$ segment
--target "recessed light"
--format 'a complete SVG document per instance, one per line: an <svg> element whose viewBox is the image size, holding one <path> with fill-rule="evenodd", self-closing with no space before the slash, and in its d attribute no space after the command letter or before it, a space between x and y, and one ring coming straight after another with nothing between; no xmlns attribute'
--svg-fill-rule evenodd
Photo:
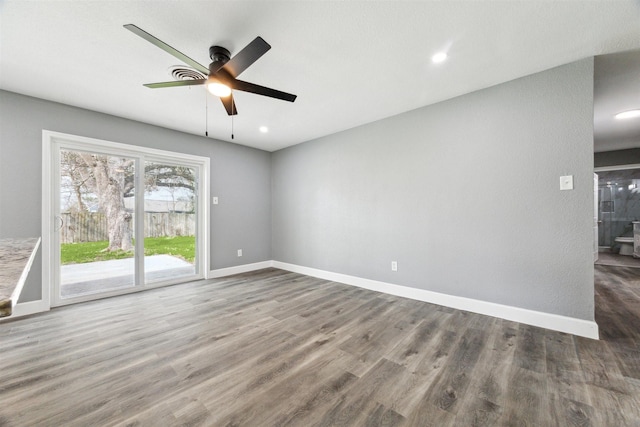
<svg viewBox="0 0 640 427"><path fill-rule="evenodd" d="M260 126L259 129L259 131L263 133L267 133L269 130L267 126Z"/></svg>
<svg viewBox="0 0 640 427"><path fill-rule="evenodd" d="M446 52L441 52L434 54L431 59L433 63L440 63L444 62L447 58L447 56L448 56Z"/></svg>
<svg viewBox="0 0 640 427"><path fill-rule="evenodd" d="M640 117L640 110L631 110L623 112L622 112L615 115L616 120L617 119L626 119L631 118Z"/></svg>

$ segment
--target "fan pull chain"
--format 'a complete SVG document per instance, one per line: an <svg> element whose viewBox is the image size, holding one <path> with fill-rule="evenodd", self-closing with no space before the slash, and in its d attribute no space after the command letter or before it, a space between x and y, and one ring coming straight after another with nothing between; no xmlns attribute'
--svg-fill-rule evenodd
<svg viewBox="0 0 640 427"><path fill-rule="evenodd" d="M206 91L205 92L205 136L208 137L208 97Z"/></svg>
<svg viewBox="0 0 640 427"><path fill-rule="evenodd" d="M232 121L232 131L231 138L233 141L234 137L234 117L235 109L234 111L235 103L232 96L231 103L232 101L232 117L231 115Z"/></svg>

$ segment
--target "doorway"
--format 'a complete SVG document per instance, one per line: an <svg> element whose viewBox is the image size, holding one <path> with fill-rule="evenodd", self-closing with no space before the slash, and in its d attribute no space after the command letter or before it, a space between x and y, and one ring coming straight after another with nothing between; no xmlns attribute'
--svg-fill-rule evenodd
<svg viewBox="0 0 640 427"><path fill-rule="evenodd" d="M598 236L599 258L597 264L640 268L640 165L629 165L620 167L600 168L595 169L598 176L597 202L598 208Z"/></svg>
<svg viewBox="0 0 640 427"><path fill-rule="evenodd" d="M43 206L43 246L46 256L44 275L49 278L49 292L51 306L58 306L204 278L207 272L206 261L207 235L206 231L207 181L209 163L207 158L145 148L44 131L43 136L45 169L48 177Z"/></svg>

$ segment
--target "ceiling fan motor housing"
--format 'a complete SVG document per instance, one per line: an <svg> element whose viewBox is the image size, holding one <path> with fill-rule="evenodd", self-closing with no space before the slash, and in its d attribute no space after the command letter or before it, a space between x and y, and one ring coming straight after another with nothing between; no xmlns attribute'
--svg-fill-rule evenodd
<svg viewBox="0 0 640 427"><path fill-rule="evenodd" d="M226 48L219 46L211 46L209 49L209 56L212 61L209 67L210 73L214 73L218 71L223 65L229 61L230 57L230 52Z"/></svg>

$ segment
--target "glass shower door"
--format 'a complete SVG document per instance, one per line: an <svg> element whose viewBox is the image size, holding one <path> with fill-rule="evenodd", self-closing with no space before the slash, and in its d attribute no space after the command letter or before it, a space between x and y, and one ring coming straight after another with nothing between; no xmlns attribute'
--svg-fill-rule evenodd
<svg viewBox="0 0 640 427"><path fill-rule="evenodd" d="M612 217L615 211L615 205L613 197L613 184L606 184L604 185L599 185L598 198L599 203L598 216L598 245L601 247L611 247L613 243L612 230Z"/></svg>

